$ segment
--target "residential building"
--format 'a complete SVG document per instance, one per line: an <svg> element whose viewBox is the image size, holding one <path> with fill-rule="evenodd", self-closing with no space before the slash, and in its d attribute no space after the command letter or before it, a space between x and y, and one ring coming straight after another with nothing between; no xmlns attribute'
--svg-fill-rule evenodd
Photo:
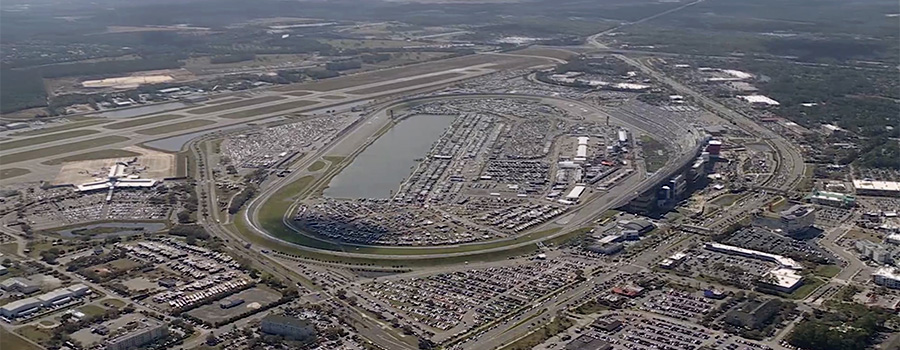
<svg viewBox="0 0 900 350"><path fill-rule="evenodd" d="M884 267L879 269L873 273L873 281L875 284L894 289L900 289L900 272L896 268L890 267Z"/></svg>

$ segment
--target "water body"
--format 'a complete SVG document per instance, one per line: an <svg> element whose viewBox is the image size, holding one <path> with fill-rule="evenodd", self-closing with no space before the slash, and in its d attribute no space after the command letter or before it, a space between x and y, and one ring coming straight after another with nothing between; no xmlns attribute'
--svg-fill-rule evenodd
<svg viewBox="0 0 900 350"><path fill-rule="evenodd" d="M152 233L160 231L166 228L165 223L152 223L130 222L111 222L107 223L97 224L84 226L57 232L64 237L71 238L82 237L78 233L72 231L89 230L100 228L114 228L119 229L115 232L103 233L91 235L92 238L99 239L104 239L109 237L138 235L144 233Z"/></svg>
<svg viewBox="0 0 900 350"><path fill-rule="evenodd" d="M250 123L241 123L213 129L200 131L196 132L152 141L144 143L145 146L169 152L178 152L189 142L194 139L207 134L231 130L241 128L248 127L252 125L260 125L272 122L284 120L284 116L278 116L276 117L268 118Z"/></svg>
<svg viewBox="0 0 900 350"><path fill-rule="evenodd" d="M324 192L325 196L335 198L390 198L392 191L396 191L403 180L410 176L418 162L415 160L425 156L431 147L451 124L455 118L451 116L427 115L416 115L403 120L380 137L360 154L343 170L334 178Z"/></svg>
<svg viewBox="0 0 900 350"><path fill-rule="evenodd" d="M200 131L192 133L156 140L144 143L146 146L168 152L177 152L181 150L183 146L193 139L211 133L245 127L248 125L242 124L238 124L225 127L209 130Z"/></svg>
<svg viewBox="0 0 900 350"><path fill-rule="evenodd" d="M187 104L180 102L173 102L169 103L164 103L125 109L117 109L101 112L95 116L115 119L128 118L144 115L168 111L174 110L187 107Z"/></svg>

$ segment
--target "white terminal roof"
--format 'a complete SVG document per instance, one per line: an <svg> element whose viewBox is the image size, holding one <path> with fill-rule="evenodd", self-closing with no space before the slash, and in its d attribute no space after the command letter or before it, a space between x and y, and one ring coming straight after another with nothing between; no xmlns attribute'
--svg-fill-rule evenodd
<svg viewBox="0 0 900 350"><path fill-rule="evenodd" d="M587 145L589 140L589 137L578 137L578 144L581 145Z"/></svg>
<svg viewBox="0 0 900 350"><path fill-rule="evenodd" d="M585 186L582 186L578 185L580 186L576 186L566 195L566 199L572 200L574 199L578 199L583 193L585 189Z"/></svg>
<svg viewBox="0 0 900 350"><path fill-rule="evenodd" d="M853 183L854 187L858 189L872 190L889 191L900 191L900 182L889 181L861 180L854 180Z"/></svg>
<svg viewBox="0 0 900 350"><path fill-rule="evenodd" d="M739 96L739 98L743 99L748 102L753 103L759 103L776 106L781 104L779 102L766 96L762 95L748 95L744 96Z"/></svg>

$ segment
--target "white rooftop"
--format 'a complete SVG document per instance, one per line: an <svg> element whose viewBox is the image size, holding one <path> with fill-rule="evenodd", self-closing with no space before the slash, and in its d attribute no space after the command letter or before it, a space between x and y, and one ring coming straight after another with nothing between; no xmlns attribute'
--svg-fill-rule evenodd
<svg viewBox="0 0 900 350"><path fill-rule="evenodd" d="M858 189L878 190L885 191L900 191L900 182L888 181L864 180L854 180L853 183L854 187Z"/></svg>
<svg viewBox="0 0 900 350"><path fill-rule="evenodd" d="M779 102L766 96L762 95L747 95L743 96L738 97L750 103L759 103L776 106L781 104Z"/></svg>

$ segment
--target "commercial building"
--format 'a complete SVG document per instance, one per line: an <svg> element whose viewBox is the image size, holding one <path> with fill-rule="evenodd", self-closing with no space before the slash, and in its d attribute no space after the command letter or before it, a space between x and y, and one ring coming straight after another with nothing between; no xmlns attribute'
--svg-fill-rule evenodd
<svg viewBox="0 0 900 350"><path fill-rule="evenodd" d="M811 194L805 198L812 203L837 207L846 208L855 206L856 199L854 196L836 192L814 190Z"/></svg>
<svg viewBox="0 0 900 350"><path fill-rule="evenodd" d="M617 222L618 226L623 229L623 232L630 231L636 231L640 235L646 234L657 227L651 222L646 220L621 220Z"/></svg>
<svg viewBox="0 0 900 350"><path fill-rule="evenodd" d="M885 241L892 244L896 244L900 245L900 234L891 234L886 237Z"/></svg>
<svg viewBox="0 0 900 350"><path fill-rule="evenodd" d="M603 340L592 337L586 334L584 334L572 341L565 345L565 350L607 350L612 349L612 345Z"/></svg>
<svg viewBox="0 0 900 350"><path fill-rule="evenodd" d="M900 196L900 182L890 181L860 180L854 180L853 184L857 194L861 195L880 196L888 196L893 197Z"/></svg>
<svg viewBox="0 0 900 350"><path fill-rule="evenodd" d="M892 267L884 267L877 270L873 273L873 281L875 284L894 289L900 289L900 273L898 273L897 269Z"/></svg>
<svg viewBox="0 0 900 350"><path fill-rule="evenodd" d="M613 320L601 318L597 318L590 326L599 331L612 332L617 330L623 326L622 322L618 320Z"/></svg>
<svg viewBox="0 0 900 350"><path fill-rule="evenodd" d="M659 264L660 267L666 269L670 269L676 266L682 262L688 255L679 252L667 258L662 260Z"/></svg>
<svg viewBox="0 0 900 350"><path fill-rule="evenodd" d="M792 292L802 285L802 281L803 277L796 272L796 270L785 268L777 268L772 270L766 275L767 279L765 279L760 283L767 287L780 292L788 293Z"/></svg>
<svg viewBox="0 0 900 350"><path fill-rule="evenodd" d="M802 265L793 259L774 254L727 245L713 242L707 242L704 247L709 250L727 254L730 254L747 257L776 263L783 267L798 270L802 269Z"/></svg>
<svg viewBox="0 0 900 350"><path fill-rule="evenodd" d="M164 323L147 317L136 320L130 320L125 324L120 327L116 328L116 333L112 333L112 336L104 342L106 345L105 350L123 350L137 348L150 343L158 339L168 336L168 327ZM113 327L109 327L111 331Z"/></svg>
<svg viewBox="0 0 900 350"><path fill-rule="evenodd" d="M774 230L780 230L780 232L790 235L804 232L811 228L815 223L815 208L811 206L797 205L793 206L776 214L771 212L765 211L754 217L754 223L760 226L767 227Z"/></svg>
<svg viewBox="0 0 900 350"><path fill-rule="evenodd" d="M590 245L586 247L587 250L596 253L606 255L612 255L622 251L624 249L624 245L620 243L610 243L606 244L596 244Z"/></svg>
<svg viewBox="0 0 900 350"><path fill-rule="evenodd" d="M262 319L260 326L260 330L264 333L283 336L298 340L307 339L316 335L316 330L314 325L305 320L281 315L269 315Z"/></svg>

